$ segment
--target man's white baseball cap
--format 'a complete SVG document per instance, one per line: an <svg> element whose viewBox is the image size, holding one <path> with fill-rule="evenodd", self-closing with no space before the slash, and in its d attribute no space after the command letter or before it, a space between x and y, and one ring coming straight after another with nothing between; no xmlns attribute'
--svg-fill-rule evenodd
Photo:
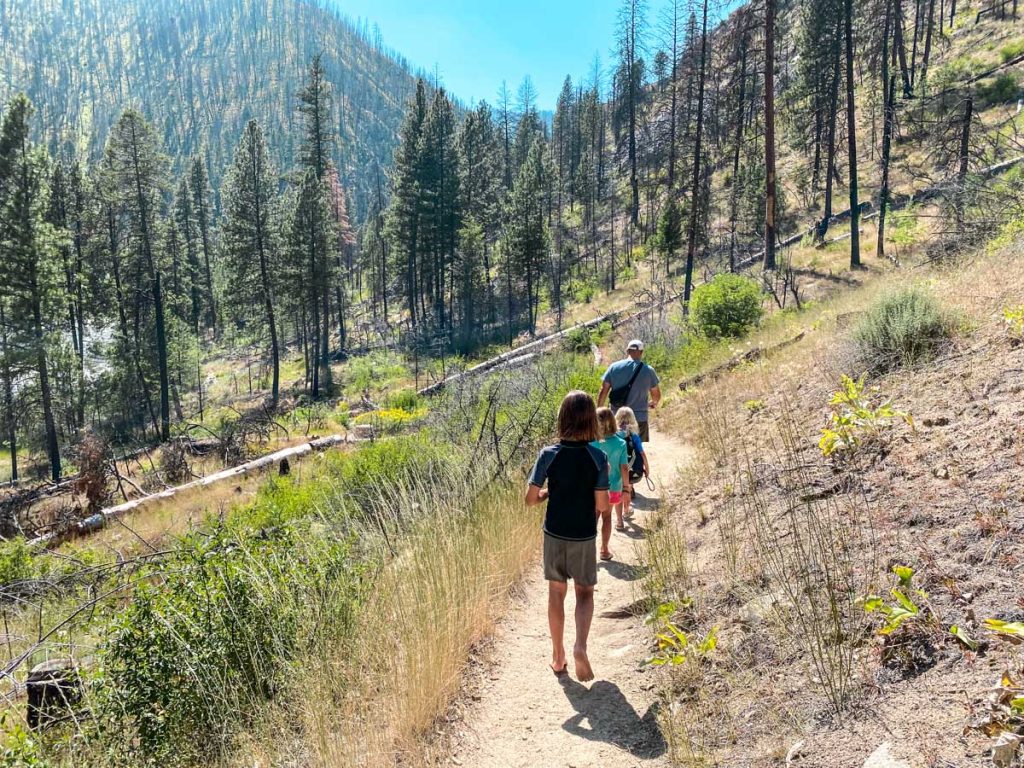
<svg viewBox="0 0 1024 768"><path fill-rule="evenodd" d="M633 350L642 351L644 350L644 344L641 340L637 339L632 339L628 344L626 349L629 351Z"/></svg>

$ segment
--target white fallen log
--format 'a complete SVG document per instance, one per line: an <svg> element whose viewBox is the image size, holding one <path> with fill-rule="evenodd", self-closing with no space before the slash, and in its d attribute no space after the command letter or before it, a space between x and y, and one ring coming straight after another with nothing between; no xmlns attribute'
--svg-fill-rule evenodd
<svg viewBox="0 0 1024 768"><path fill-rule="evenodd" d="M63 529L38 536L28 542L30 546L52 547L76 536L86 535L102 528L109 522L157 501L166 500L187 491L212 485L265 470L286 459L299 458L315 452L321 452L349 441L348 435L331 435L277 451L250 461L171 488L106 508Z"/></svg>

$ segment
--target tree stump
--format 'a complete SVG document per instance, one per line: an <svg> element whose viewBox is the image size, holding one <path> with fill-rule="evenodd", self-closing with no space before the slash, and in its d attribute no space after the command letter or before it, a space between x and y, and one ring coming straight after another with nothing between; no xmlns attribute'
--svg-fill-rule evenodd
<svg viewBox="0 0 1024 768"><path fill-rule="evenodd" d="M28 699L27 710L27 722L30 729L34 730L45 727L57 721L81 699L81 682L78 669L73 660L67 659L58 659L42 663L32 669L26 682Z"/></svg>

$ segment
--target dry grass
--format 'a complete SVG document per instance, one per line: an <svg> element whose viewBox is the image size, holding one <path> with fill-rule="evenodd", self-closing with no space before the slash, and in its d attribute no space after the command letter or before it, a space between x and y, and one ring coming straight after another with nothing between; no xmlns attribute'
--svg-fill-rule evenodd
<svg viewBox="0 0 1024 768"><path fill-rule="evenodd" d="M539 518L523 511L519 487L492 486L473 501L474 479L466 479L462 491L438 497L429 479L387 492L384 529L411 515L419 515L411 531L402 534L400 548L392 553L386 537L367 529L362 536L385 560L368 603L361 608L353 640L343 648L325 648L320 657L301 660L294 690L299 694L297 723L269 719L232 765L252 765L254 759L282 765L290 760L332 768L430 764L447 749L436 737L436 726L459 691L470 650L489 635L509 604L511 590L538 552L540 540Z"/></svg>

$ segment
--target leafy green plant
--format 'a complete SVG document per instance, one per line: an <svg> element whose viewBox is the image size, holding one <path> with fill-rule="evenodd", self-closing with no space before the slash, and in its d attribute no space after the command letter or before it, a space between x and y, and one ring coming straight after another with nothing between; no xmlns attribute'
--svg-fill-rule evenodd
<svg viewBox="0 0 1024 768"><path fill-rule="evenodd" d="M1013 339L1018 341L1024 339L1024 303L1015 307L1008 307L1004 308L1002 313L1006 330L1009 336Z"/></svg>
<svg viewBox="0 0 1024 768"><path fill-rule="evenodd" d="M887 238L898 247L908 247L917 242L920 233L919 206L912 204L901 210L893 213L891 224L887 228Z"/></svg>
<svg viewBox="0 0 1024 768"><path fill-rule="evenodd" d="M763 314L762 300L763 296L761 287L756 281L738 274L724 273L715 276L711 282L700 286L694 291L691 306L693 322L698 331L711 338L738 337L759 323Z"/></svg>
<svg viewBox="0 0 1024 768"><path fill-rule="evenodd" d="M983 624L984 628L996 634L1014 644L1024 644L1024 622L1009 622L993 618L989 618L984 620Z"/></svg>
<svg viewBox="0 0 1024 768"><path fill-rule="evenodd" d="M388 409L401 409L410 412L415 411L421 407L421 401L415 389L411 388L403 388L386 395L383 401L383 406Z"/></svg>
<svg viewBox="0 0 1024 768"><path fill-rule="evenodd" d="M644 623L657 626L655 637L657 646L656 652L643 663L653 666L678 666L686 663L688 657L699 660L707 658L717 647L718 627L712 627L703 638L692 637L679 628L673 621L678 606L675 602L660 603L648 616Z"/></svg>
<svg viewBox="0 0 1024 768"><path fill-rule="evenodd" d="M912 582L914 570L908 566L898 565L892 569L898 579L898 584L890 589L888 598L875 595L870 595L862 600L863 609L869 614L878 615L883 620L876 634L882 639L881 658L883 665L911 672L931 665L935 659L934 647L945 637L954 636L962 640L955 626L944 634L940 621L932 607L927 592L914 586Z"/></svg>
<svg viewBox="0 0 1024 768"><path fill-rule="evenodd" d="M0 716L0 729L3 733L3 740L0 744L0 768L46 768L47 763L40 754L38 741L15 718L10 710L6 710Z"/></svg>
<svg viewBox="0 0 1024 768"><path fill-rule="evenodd" d="M822 427L819 447L824 457L828 457L838 453L851 453L860 447L866 438L877 436L899 419L914 427L913 417L908 413L896 410L890 400L878 401L878 387L866 388L863 377L856 381L844 374L841 378L841 388L834 392L829 402L831 409L826 425Z"/></svg>
<svg viewBox="0 0 1024 768"><path fill-rule="evenodd" d="M4 586L32 578L34 574L33 560L31 550L23 536L0 542L0 585Z"/></svg>
<svg viewBox="0 0 1024 768"><path fill-rule="evenodd" d="M889 590L893 600L889 601L882 597L873 595L864 599L863 605L866 612L879 614L884 620L883 626L877 631L882 635L889 635L895 632L908 620L919 620L922 615L922 609L914 601L912 595L924 600L928 597L923 590L912 588L913 569L907 566L894 566L893 571L899 579L899 584Z"/></svg>
<svg viewBox="0 0 1024 768"><path fill-rule="evenodd" d="M766 408L766 405L764 401L759 399L752 399L745 401L744 406L752 415L760 412Z"/></svg>
<svg viewBox="0 0 1024 768"><path fill-rule="evenodd" d="M934 355L953 335L955 324L931 293L919 287L912 287L887 294L875 303L853 329L853 339L858 348L860 358L869 369L876 372L883 372L925 361Z"/></svg>

